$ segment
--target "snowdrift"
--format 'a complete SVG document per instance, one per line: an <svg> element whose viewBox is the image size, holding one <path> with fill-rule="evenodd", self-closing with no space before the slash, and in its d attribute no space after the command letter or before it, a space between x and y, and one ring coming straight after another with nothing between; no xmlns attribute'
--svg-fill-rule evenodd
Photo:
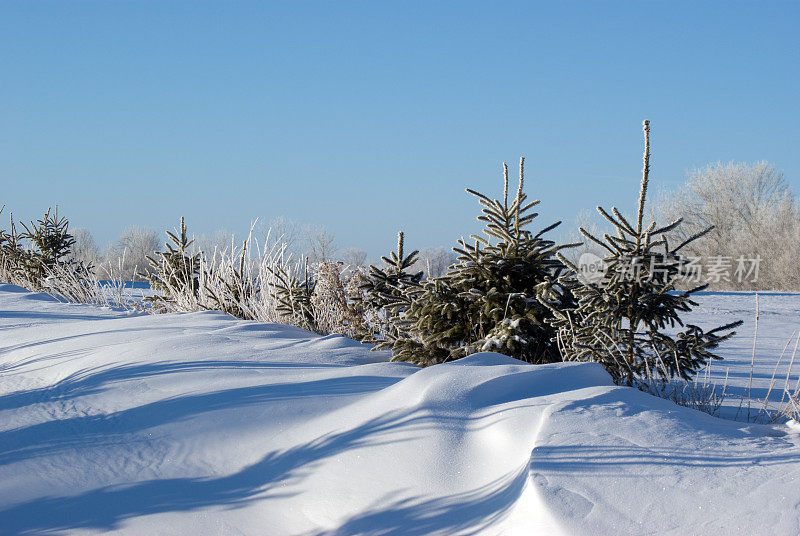
<svg viewBox="0 0 800 536"><path fill-rule="evenodd" d="M603 369L595 364L528 365L498 354L485 353L427 369L387 361L389 356L340 336L321 337L293 327L240 321L218 313L141 316L64 303L8 285L0 285L0 535L113 533L120 534L377 535L484 534L800 534L800 436L785 427L754 426L717 419L612 383Z"/></svg>

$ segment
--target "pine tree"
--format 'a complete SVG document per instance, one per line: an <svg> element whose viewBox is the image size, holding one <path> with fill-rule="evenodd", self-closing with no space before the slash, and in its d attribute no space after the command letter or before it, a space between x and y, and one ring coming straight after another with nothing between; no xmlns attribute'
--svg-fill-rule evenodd
<svg viewBox="0 0 800 536"><path fill-rule="evenodd" d="M10 240L10 236L5 229L0 228L0 252L8 244ZM5 204L0 207L0 213L1 215L5 208Z"/></svg>
<svg viewBox="0 0 800 536"><path fill-rule="evenodd" d="M180 296L190 296L197 297L199 290L200 252L190 253L189 248L193 242L188 236L184 218L181 217L179 236L166 230L169 240L165 243L166 251L156 253L154 257L146 256L152 269L149 273L140 275L148 280L152 289L163 294L154 296L150 301L164 303L172 302Z"/></svg>
<svg viewBox="0 0 800 536"><path fill-rule="evenodd" d="M41 264L47 267L51 267L61 262L68 256L75 241L68 228L69 224L67 218L58 216L58 206L53 212L49 208L44 216L35 222L30 222L30 227L22 223L25 232L19 236L30 241L34 247L34 254Z"/></svg>
<svg viewBox="0 0 800 536"><path fill-rule="evenodd" d="M420 287L423 273L407 271L417 262L418 251L415 250L406 256L404 250L404 234L401 230L398 234L397 252L393 251L387 256L380 257L385 267L370 266L368 275L361 285L363 306L368 316L369 330L361 335L361 340L368 342L377 342L381 348L399 337L402 323L401 317L410 304L415 293Z"/></svg>
<svg viewBox="0 0 800 536"><path fill-rule="evenodd" d="M17 257L20 251L12 213L10 220L10 232L0 228L0 276L4 282L10 282L14 279L13 272L13 267L15 266ZM4 210L5 205L0 210L0 214Z"/></svg>
<svg viewBox="0 0 800 536"><path fill-rule="evenodd" d="M605 272L600 279L581 277L579 268L559 254L561 260L571 268L571 273L561 279L561 283L572 290L578 302L573 308L551 308L555 317L552 323L558 330L558 341L565 360L598 362L604 365L616 382L631 385L644 378L691 378L709 359L721 359L711 351L733 334L732 329L742 323L737 321L705 332L697 326L689 325L675 336L664 333L665 328L684 327L680 315L698 304L691 299L693 294L704 289L707 285L698 286L679 293L675 288L687 275L688 260L678 254L682 248L709 232L710 228L692 236L671 250L666 235L682 224L682 218L659 228L654 221L645 228L643 223L650 162L649 121L644 121L645 145L643 175L639 194L637 215L633 226L614 206L610 214L600 206L597 211L616 228L617 236L606 234L601 239L581 228L580 232L589 240L603 248Z"/></svg>
<svg viewBox="0 0 800 536"><path fill-rule="evenodd" d="M92 268L68 257L75 242L69 231L69 223L66 217L59 217L57 205L55 210L48 209L42 218L28 224L22 223L23 232L17 235L12 216L12 233L5 238L4 253L14 278L34 290L45 290L47 278L51 276L55 267L70 270L79 282L90 275ZM22 246L26 240L28 247Z"/></svg>
<svg viewBox="0 0 800 536"><path fill-rule="evenodd" d="M211 306L205 306L210 309L224 312L237 318L250 320L254 319L244 305L253 293L255 288L247 269L247 251L248 241L244 240L240 254L238 269L232 262L223 273L216 272L212 274L212 284L207 281L204 287Z"/></svg>
<svg viewBox="0 0 800 536"><path fill-rule="evenodd" d="M524 189L524 159L520 159L519 185L515 199L509 204L507 167L504 163L504 192L502 201L490 198L473 190L466 191L476 197L483 208L478 220L485 223L484 236L471 235L474 244L461 239L454 251L460 256L445 276L429 280L409 296L410 304L398 319L401 336L390 343L395 359L425 365L440 363L481 351L494 351L534 363L559 361L560 357L554 341L555 331L548 321L552 316L550 307L559 308L570 302L570 296L555 282L566 269L555 255L563 247L543 238L544 234L558 226L559 221L534 234L527 228L538 215L530 210L540 201L528 201Z"/></svg>
<svg viewBox="0 0 800 536"><path fill-rule="evenodd" d="M315 282L308 269L308 259L305 259L304 268L304 275L301 279L292 274L287 274L283 267L268 268L276 278L273 296L278 304L276 308L281 319L293 325L312 331L316 331L315 313L312 300L315 287Z"/></svg>

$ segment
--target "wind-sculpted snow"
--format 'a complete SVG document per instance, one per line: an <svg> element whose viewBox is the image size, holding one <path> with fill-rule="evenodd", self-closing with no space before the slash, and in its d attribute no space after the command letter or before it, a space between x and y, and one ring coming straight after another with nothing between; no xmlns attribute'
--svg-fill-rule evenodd
<svg viewBox="0 0 800 536"><path fill-rule="evenodd" d="M592 364L528 365L498 354L485 353L426 369L388 361L389 356L339 336L321 337L293 327L240 321L218 313L135 315L59 303L0 284L0 535L107 533L129 534L366 535L495 534L800 534L800 438L786 427L749 426L713 418L627 388L613 386L603 368Z"/></svg>

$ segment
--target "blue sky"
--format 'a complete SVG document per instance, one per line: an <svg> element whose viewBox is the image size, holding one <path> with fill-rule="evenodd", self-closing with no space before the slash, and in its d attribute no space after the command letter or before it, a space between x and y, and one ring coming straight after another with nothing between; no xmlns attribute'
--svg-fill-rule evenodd
<svg viewBox="0 0 800 536"><path fill-rule="evenodd" d="M101 245L132 224L171 229L183 214L193 232L245 231L253 218L286 217L329 227L341 247L360 247L374 257L392 248L398 228L406 230L408 247L447 245L475 229L476 203L463 192L466 186L494 195L501 189L501 161L508 161L514 173L519 155L526 155L528 194L541 200L541 226L561 218L571 227L578 212L603 204L633 210L641 166L641 120L652 120L653 184L666 188L683 182L687 170L714 161L767 159L783 169L796 191L800 191L800 112L797 95L800 76L799 2L275 2L0 2L0 203L28 220L57 202L75 226L90 228Z"/></svg>

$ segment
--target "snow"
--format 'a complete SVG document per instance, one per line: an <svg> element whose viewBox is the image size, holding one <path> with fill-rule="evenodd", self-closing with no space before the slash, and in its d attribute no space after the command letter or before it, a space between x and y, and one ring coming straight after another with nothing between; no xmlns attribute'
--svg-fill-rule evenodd
<svg viewBox="0 0 800 536"><path fill-rule="evenodd" d="M149 316L56 302L47 296L0 284L0 535L23 534L439 535L462 534L747 534L794 535L800 533L800 436L796 425L755 425L715 418L613 383L600 365L569 363L534 367L495 353L479 353L455 362L424 369L388 361L389 356L340 336L319 336L293 327L242 321L214 312ZM771 375L776 356L797 324L798 296L778 296L761 301L764 342L758 373ZM696 318L723 324L728 317L752 315L751 297L706 296ZM731 372L749 371L752 336L745 327L728 346Z"/></svg>
<svg viewBox="0 0 800 536"><path fill-rule="evenodd" d="M755 294L739 292L704 292L699 297L699 307L683 317L686 322L709 328L740 320L745 323L736 329L737 335L723 345L719 353L725 358L720 361L714 361L711 366L711 380L721 387L725 383L727 374L726 399L720 414L728 418L745 420L748 392L754 401L751 407L751 415L758 412L760 404L769 392L770 406L777 406L782 397L789 369L791 364L791 380L787 383L790 390L795 390L800 372L800 345L793 363L792 358L800 331L800 294L775 292L758 293L759 309L758 331L755 343L755 360L753 361L756 301ZM753 365L752 385L748 388L750 383L751 361ZM774 388L769 390L774 377Z"/></svg>

